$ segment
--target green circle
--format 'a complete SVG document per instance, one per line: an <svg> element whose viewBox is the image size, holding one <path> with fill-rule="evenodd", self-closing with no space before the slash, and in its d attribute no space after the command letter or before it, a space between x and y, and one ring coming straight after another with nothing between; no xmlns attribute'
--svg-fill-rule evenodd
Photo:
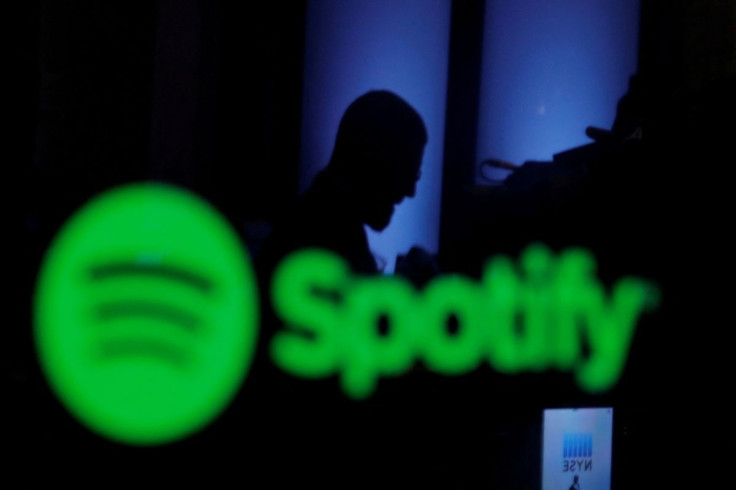
<svg viewBox="0 0 736 490"><path fill-rule="evenodd" d="M35 295L35 339L42 367L54 391L72 414L93 431L119 442L140 445L162 444L186 437L207 425L229 404L247 374L256 344L258 312L256 281L246 253L234 231L214 208L190 192L162 184L144 183L113 189L88 202L65 224L49 248L42 265Z"/></svg>

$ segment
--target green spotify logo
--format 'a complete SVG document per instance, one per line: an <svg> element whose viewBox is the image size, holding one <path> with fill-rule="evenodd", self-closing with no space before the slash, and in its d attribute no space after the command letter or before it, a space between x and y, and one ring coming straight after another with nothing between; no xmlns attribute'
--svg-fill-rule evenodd
<svg viewBox="0 0 736 490"><path fill-rule="evenodd" d="M41 364L52 387L67 409L89 428L110 439L136 445L162 444L184 438L208 424L228 405L245 378L255 351L258 321L257 284L246 253L234 231L217 211L195 195L164 184L130 185L104 193L79 210L60 231L43 261L35 297L35 335ZM530 244L516 264L504 255L490 258L479 281L456 275L439 276L420 291L399 277L356 277L342 258L324 250L300 250L285 258L273 276L271 297L275 312L285 323L270 344L271 359L282 371L304 378L338 377L346 395L360 400L371 396L381 378L401 376L419 361L436 373L453 376L470 372L483 362L506 374L553 369L572 372L581 389L593 393L609 390L621 376L639 318L658 307L661 294L655 283L635 277L622 277L609 290L595 277L596 259L588 250L573 248L555 254L543 244ZM379 326L383 318L389 330L381 332ZM453 316L457 329L447 328Z"/></svg>
<svg viewBox="0 0 736 490"><path fill-rule="evenodd" d="M345 394L357 399L367 398L375 391L380 378L398 376L408 372L418 360L432 371L450 376L468 373L485 361L497 371L509 374L550 369L573 372L580 388L591 393L605 392L614 385L623 371L638 320L646 313L656 309L660 301L660 292L656 285L635 277L625 277L618 280L609 292L595 276L596 260L587 250L570 248L556 256L546 246L536 243L526 248L516 266L509 257L496 256L489 259L479 282L456 274L436 277L421 292L399 277L365 277L352 275L348 264L340 257L322 250L302 250L294 253L282 262L274 275L272 297L275 306L287 327L276 335L271 345L272 358L281 369L303 378L322 378L337 375ZM457 329L452 333L448 327L451 317L455 317ZM382 318L389 329L381 334L379 327ZM583 355L586 343L590 353Z"/></svg>
<svg viewBox="0 0 736 490"><path fill-rule="evenodd" d="M35 336L41 363L50 384L67 409L89 428L111 439L130 444L144 445L161 444L186 437L211 422L230 402L247 374L256 344L258 313L257 286L247 255L234 231L212 207L189 192L165 185L148 183L113 189L92 200L67 222L52 244L42 264L35 297Z"/></svg>

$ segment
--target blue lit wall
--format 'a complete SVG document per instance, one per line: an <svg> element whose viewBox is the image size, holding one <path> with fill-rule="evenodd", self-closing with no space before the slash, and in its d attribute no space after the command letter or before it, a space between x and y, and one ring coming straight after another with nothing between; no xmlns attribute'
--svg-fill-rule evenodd
<svg viewBox="0 0 736 490"><path fill-rule="evenodd" d="M554 153L590 142L583 132L588 125L610 129L614 119L617 100L627 91L629 77L636 71L640 0L486 0L483 58L476 159L496 158L516 163L532 160L549 160Z"/></svg>
<svg viewBox="0 0 736 490"><path fill-rule="evenodd" d="M409 102L423 116L429 135L422 171L415 198L406 200L397 208L390 226L380 234L369 230L369 242L374 253L386 259L388 272L392 271L396 254L405 252L415 243L436 253L438 245L445 107L451 2L443 0L363 0L359 1L313 0L308 3L305 56L300 175L300 192L306 190L316 173L326 165L331 155L340 118L347 107L355 98L372 89L385 89L393 91Z"/></svg>

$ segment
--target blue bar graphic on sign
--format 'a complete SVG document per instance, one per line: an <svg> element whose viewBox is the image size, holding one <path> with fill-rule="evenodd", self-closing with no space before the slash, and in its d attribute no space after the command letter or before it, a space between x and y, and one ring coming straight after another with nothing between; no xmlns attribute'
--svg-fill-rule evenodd
<svg viewBox="0 0 736 490"><path fill-rule="evenodd" d="M563 437L563 458L579 458L583 457L588 458L592 457L592 434L572 433L574 434L565 434Z"/></svg>

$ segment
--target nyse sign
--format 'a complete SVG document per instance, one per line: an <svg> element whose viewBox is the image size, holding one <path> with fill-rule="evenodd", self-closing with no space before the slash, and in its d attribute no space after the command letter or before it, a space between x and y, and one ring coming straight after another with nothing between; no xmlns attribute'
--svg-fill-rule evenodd
<svg viewBox="0 0 736 490"><path fill-rule="evenodd" d="M543 458L542 490L551 490L572 488L590 490L609 490L611 477L613 414L613 408L549 409L544 411Z"/></svg>

